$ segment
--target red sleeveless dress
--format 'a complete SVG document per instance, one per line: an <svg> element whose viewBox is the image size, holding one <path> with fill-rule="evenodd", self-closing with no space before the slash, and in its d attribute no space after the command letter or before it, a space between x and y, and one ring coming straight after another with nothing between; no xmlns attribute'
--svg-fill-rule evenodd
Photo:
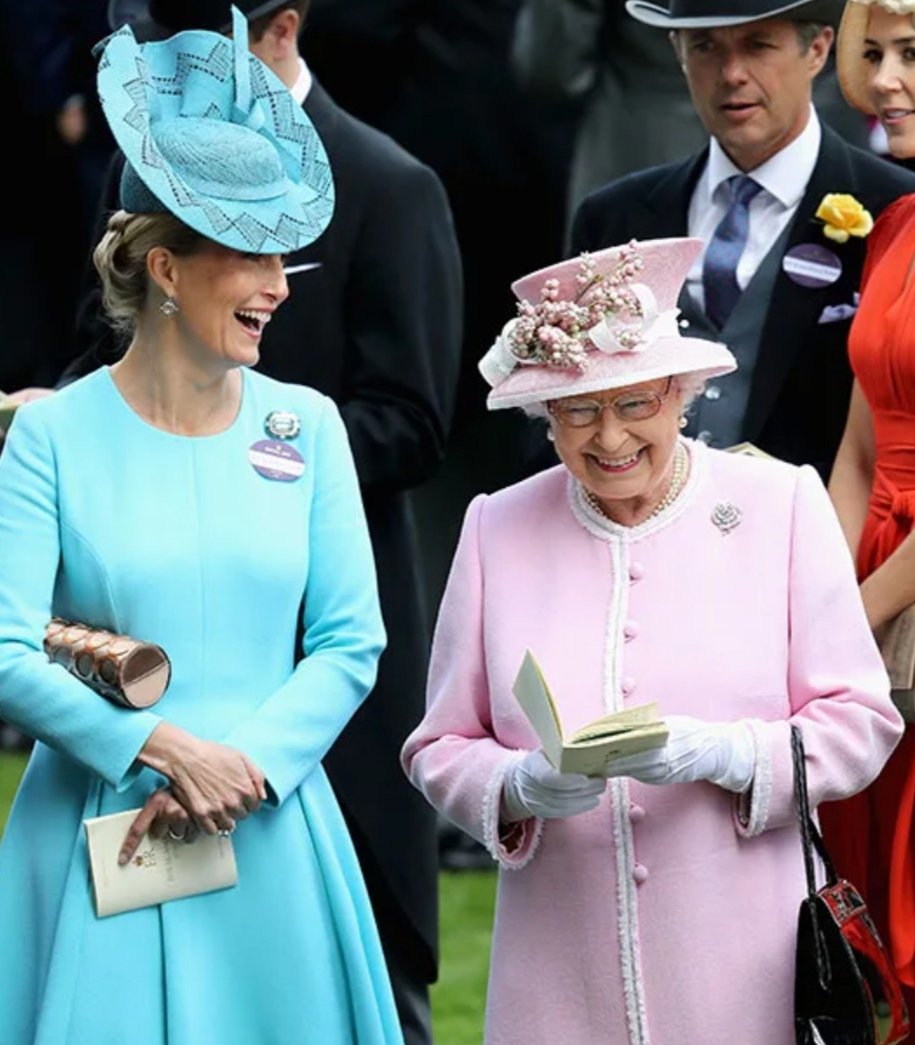
<svg viewBox="0 0 915 1045"><path fill-rule="evenodd" d="M864 579L886 560L912 530L915 517L915 194L900 199L882 213L869 237L860 306L850 331L849 352L853 370L872 413L876 448L875 477L857 557L858 577ZM821 805L820 817L826 842L839 872L862 890L904 985L910 1010L915 1015L915 882L915 726L910 725L880 776L867 790L845 801Z"/></svg>

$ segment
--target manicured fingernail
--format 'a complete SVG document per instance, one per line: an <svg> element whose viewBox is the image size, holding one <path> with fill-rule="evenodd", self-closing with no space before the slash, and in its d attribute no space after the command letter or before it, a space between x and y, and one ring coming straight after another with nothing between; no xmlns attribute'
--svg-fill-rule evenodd
<svg viewBox="0 0 915 1045"><path fill-rule="evenodd" d="M119 854L118 860L118 864L122 866L127 864L128 860L128 854L123 852Z"/></svg>

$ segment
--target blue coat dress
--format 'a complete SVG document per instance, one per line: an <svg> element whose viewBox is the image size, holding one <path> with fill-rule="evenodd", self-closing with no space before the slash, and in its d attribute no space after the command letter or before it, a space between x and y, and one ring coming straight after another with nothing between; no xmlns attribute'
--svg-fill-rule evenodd
<svg viewBox="0 0 915 1045"><path fill-rule="evenodd" d="M0 716L37 739L0 848L0 1041L5 1045L293 1045L385 1045L402 1041L375 926L355 855L320 760L372 686L384 636L377 601L373 562L347 439L334 404L319 393L244 370L240 412L228 430L209 437L182 437L153 428L130 409L104 368L53 396L20 409L0 462ZM266 774L272 800L235 830L238 887L98 920L92 908L83 819L138 806L164 779L135 761L150 732L162 719L245 752ZM172 681L164 697L149 711L123 710L97 696L42 653L44 624L53 613L161 644L172 658ZM292 444L304 459L304 473L295 481L272 481L254 470L247 454L272 410L293 411L302 423ZM305 658L293 669L298 613L303 612Z"/></svg>

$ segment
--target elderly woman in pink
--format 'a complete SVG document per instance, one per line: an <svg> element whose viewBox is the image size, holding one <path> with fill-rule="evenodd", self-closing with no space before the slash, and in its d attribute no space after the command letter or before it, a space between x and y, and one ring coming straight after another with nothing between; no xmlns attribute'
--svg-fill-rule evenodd
<svg viewBox="0 0 915 1045"><path fill-rule="evenodd" d="M875 779L903 729L858 594L851 558L821 482L812 468L710 449L679 436L683 411L704 380L736 368L725 346L680 336L675 303L700 241L672 238L609 249L529 275L514 284L520 310L482 362L491 408L520 407L546 417L561 465L470 504L440 611L430 672L427 714L402 749L405 771L436 809L487 846L500 868L487 1012L487 1041L493 1045L792 1045L796 914L806 886L793 800L790 725L799 725L805 740L811 805L852 794ZM607 779L560 773L549 763L512 688L526 649L535 653L568 733L607 713L654 700L670 731L665 746L609 763Z"/></svg>

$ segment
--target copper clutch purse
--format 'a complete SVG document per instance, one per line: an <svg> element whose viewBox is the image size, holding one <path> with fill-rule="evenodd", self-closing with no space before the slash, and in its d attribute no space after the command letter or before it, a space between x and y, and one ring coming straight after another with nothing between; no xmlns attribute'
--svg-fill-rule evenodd
<svg viewBox="0 0 915 1045"><path fill-rule="evenodd" d="M138 709L151 706L163 695L170 681L171 667L168 657L162 647L79 623L53 618L46 627L44 648L50 660L63 666L73 675L100 695L125 708Z"/></svg>

